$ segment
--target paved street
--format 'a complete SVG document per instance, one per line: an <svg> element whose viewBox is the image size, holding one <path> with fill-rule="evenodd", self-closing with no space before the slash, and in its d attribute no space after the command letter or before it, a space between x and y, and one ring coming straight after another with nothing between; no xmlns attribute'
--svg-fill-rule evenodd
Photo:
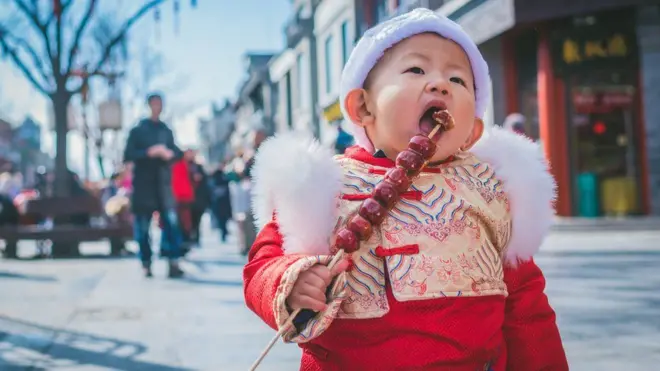
<svg viewBox="0 0 660 371"><path fill-rule="evenodd" d="M242 304L241 267L244 262L232 244L221 245L215 233L207 233L201 250L194 251L185 267L192 273L183 281L166 280L164 262L157 263L154 279L148 280L141 277L138 263L133 258L115 259L96 257L74 260L0 261L0 370L91 370L141 370L164 371L202 370L246 370L273 334ZM653 370L660 361L660 232L598 233L566 232L550 236L538 261L548 277L548 293L557 311L572 370ZM262 370L296 370L299 353L295 346L278 344L266 360ZM108 248L102 244L85 245L85 253L101 252Z"/></svg>

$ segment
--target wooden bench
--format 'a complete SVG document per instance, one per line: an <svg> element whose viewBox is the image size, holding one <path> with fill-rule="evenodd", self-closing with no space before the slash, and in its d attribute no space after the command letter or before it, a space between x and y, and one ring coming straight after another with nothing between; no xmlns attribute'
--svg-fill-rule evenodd
<svg viewBox="0 0 660 371"><path fill-rule="evenodd" d="M79 243L106 239L110 241L112 255L119 254L124 247L126 240L132 238L132 228L128 223L116 221L105 217L103 226L91 226L88 221L82 224L75 224L71 218L81 215L91 218L105 215L101 202L98 198L91 196L76 196L72 197L39 199L28 201L25 212L30 215L37 215L39 219L50 218L54 221L54 226L34 225L25 225L0 227L0 240L5 240L5 248L4 255L11 258L16 257L18 240L34 240L39 241L48 240L52 241L52 256L66 256L79 255Z"/></svg>

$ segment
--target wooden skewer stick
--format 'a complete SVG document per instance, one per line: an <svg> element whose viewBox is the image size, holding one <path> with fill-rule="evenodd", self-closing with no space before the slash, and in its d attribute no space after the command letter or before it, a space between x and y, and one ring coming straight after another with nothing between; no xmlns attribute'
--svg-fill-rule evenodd
<svg viewBox="0 0 660 371"><path fill-rule="evenodd" d="M432 139L435 134L443 127L443 124L439 122L438 123L427 136L428 138Z"/></svg>
<svg viewBox="0 0 660 371"><path fill-rule="evenodd" d="M293 321L298 314L300 313L301 309L297 309L292 313L290 314L285 323L265 348L260 355L258 359L254 362L249 371L255 371L272 348L280 337L284 335L290 328L293 324ZM330 270L343 258L345 254L344 250L339 250L327 266ZM428 135L429 138L431 138L443 127L439 122Z"/></svg>
<svg viewBox="0 0 660 371"><path fill-rule="evenodd" d="M253 364L250 369L250 371L255 371L260 364L275 344L279 338L285 334L293 325L293 321L297 315L301 312L301 309L297 309L290 314L285 323L277 333L271 340L259 357ZM332 270L337 263L343 258L345 254L344 250L339 250L334 256L328 265L328 269Z"/></svg>

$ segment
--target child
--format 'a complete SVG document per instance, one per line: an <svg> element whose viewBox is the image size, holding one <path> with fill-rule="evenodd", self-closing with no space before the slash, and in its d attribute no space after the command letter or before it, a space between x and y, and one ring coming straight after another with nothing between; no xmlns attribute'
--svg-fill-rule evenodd
<svg viewBox="0 0 660 371"><path fill-rule="evenodd" d="M532 259L553 219L554 184L538 147L519 135L495 129L483 136L483 116L489 97L488 67L476 46L457 24L428 10L418 9L387 21L367 32L357 44L343 72L341 90L344 116L355 126L356 145L334 161L324 156L324 149L296 138L277 137L264 143L255 164L255 212L261 230L244 269L245 296L248 306L273 328L281 328L292 311L303 307L320 313L300 329L292 328L284 335L285 341L298 343L303 350L301 370L482 370L505 371L568 370L567 362L553 312L544 293L544 276ZM446 108L455 119L455 127L434 137L439 149L423 172L403 194L373 235L351 257L331 270L325 266L331 258L331 233L358 209L407 145L412 135L431 132L430 112Z"/></svg>

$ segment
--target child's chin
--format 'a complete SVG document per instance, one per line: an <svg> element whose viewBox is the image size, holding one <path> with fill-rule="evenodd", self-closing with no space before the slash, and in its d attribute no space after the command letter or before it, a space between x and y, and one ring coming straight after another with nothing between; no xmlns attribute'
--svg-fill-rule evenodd
<svg viewBox="0 0 660 371"><path fill-rule="evenodd" d="M437 152L434 155L430 161L432 163L440 162L446 160L453 155L454 155L458 152L459 148L453 149L454 148L441 147L443 143L437 143L439 144Z"/></svg>

